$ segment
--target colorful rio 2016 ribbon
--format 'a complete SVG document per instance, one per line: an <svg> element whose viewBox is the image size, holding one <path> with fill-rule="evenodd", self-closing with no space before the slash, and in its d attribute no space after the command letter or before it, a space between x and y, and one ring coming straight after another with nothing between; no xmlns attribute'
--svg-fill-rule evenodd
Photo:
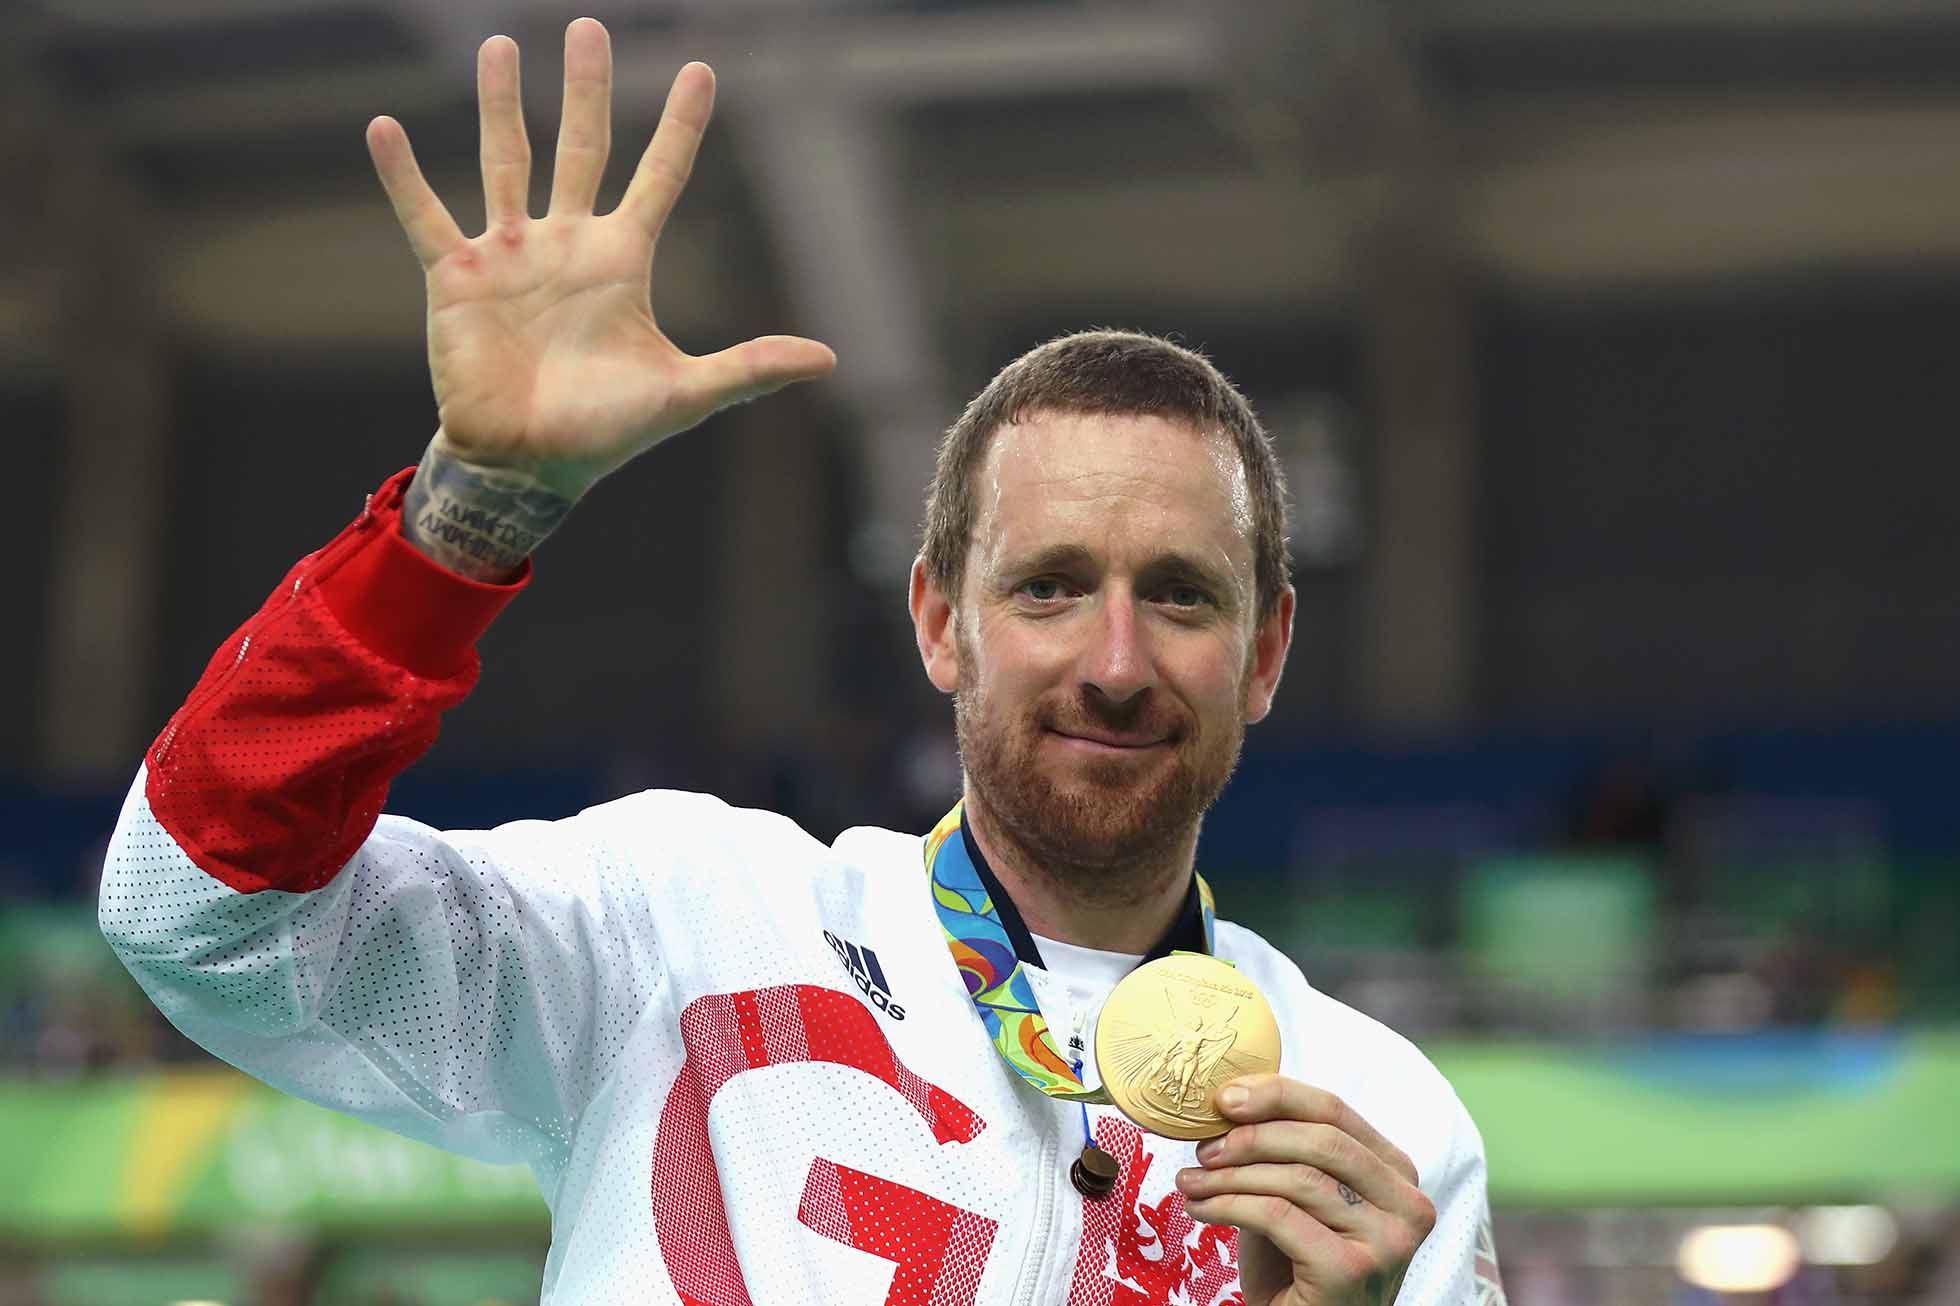
<svg viewBox="0 0 1960 1306"><path fill-rule="evenodd" d="M956 804L928 835L923 852L935 909L960 975L997 1051L1022 1078L1048 1096L1070 1100L1107 1101L1102 1090L1087 1090L1059 1053L1007 931L988 890L968 854L961 832L963 804ZM1213 933L1212 894L1200 876L1199 885L1207 950Z"/></svg>

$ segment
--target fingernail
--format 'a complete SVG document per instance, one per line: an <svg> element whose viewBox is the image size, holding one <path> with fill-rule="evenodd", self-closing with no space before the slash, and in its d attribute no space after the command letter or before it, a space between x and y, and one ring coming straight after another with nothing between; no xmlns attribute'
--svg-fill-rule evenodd
<svg viewBox="0 0 1960 1306"><path fill-rule="evenodd" d="M1234 1085L1224 1088L1219 1095L1219 1101L1223 1107L1235 1109L1244 1106L1249 1098L1248 1090L1243 1087Z"/></svg>
<svg viewBox="0 0 1960 1306"><path fill-rule="evenodd" d="M1185 1168L1178 1171L1176 1177L1177 1186L1182 1190L1187 1189L1196 1182L1204 1172L1200 1169L1194 1168Z"/></svg>
<svg viewBox="0 0 1960 1306"><path fill-rule="evenodd" d="M1217 1159L1223 1149L1223 1143L1217 1139L1212 1139L1201 1144L1196 1151L1197 1160L1208 1164Z"/></svg>

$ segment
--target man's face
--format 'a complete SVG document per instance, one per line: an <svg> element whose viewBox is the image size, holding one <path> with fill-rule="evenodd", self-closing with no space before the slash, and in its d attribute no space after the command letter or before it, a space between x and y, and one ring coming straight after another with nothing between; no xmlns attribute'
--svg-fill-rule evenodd
<svg viewBox="0 0 1960 1306"><path fill-rule="evenodd" d="M1268 711L1290 635L1292 593L1266 621L1257 620L1250 500L1244 470L1229 438L1161 418L1040 413L996 432L975 481L975 522L962 592L954 604L914 573L913 610L929 674L940 688L956 692L956 722L969 784L995 821L1054 872L1114 870L1187 839L1235 766L1246 725ZM1120 899L1122 880L1101 886Z"/></svg>

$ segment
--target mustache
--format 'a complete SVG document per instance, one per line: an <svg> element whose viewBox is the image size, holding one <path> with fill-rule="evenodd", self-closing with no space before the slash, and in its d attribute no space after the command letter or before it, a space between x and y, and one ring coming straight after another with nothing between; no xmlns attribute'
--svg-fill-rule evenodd
<svg viewBox="0 0 1960 1306"><path fill-rule="evenodd" d="M1120 705L1097 695L1084 693L1065 701L1046 704L1036 715L1036 722L1041 728L1066 733L1079 733L1085 730L1102 730L1127 734L1142 734L1178 742L1189 733L1187 717L1146 692Z"/></svg>

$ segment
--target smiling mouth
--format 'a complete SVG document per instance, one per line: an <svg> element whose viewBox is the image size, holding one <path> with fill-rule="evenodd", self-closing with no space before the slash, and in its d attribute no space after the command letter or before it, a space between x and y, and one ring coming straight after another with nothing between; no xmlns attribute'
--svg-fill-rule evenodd
<svg viewBox="0 0 1960 1306"><path fill-rule="evenodd" d="M1167 746L1171 742L1166 738L1133 738L1118 736L1087 736L1051 729L1049 733L1071 744L1091 749L1116 753L1139 752L1153 748Z"/></svg>

